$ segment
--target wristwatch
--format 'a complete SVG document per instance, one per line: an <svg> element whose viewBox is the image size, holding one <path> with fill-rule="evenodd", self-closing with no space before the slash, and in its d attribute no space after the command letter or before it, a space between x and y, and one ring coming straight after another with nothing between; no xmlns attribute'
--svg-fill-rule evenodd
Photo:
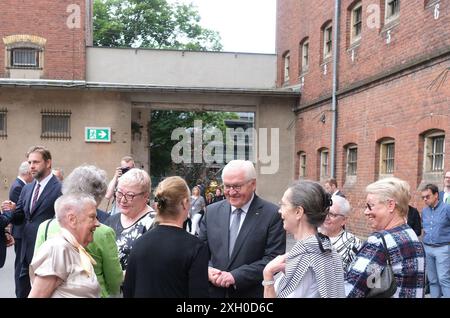
<svg viewBox="0 0 450 318"><path fill-rule="evenodd" d="M267 280L269 281L263 280L262 283L263 286L267 286L274 285L275 281L273 280Z"/></svg>

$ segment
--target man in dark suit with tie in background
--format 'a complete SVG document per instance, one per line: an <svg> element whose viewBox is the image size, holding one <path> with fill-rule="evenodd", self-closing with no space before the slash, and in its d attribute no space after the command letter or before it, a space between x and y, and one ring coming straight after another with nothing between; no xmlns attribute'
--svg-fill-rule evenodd
<svg viewBox="0 0 450 318"><path fill-rule="evenodd" d="M17 177L13 183L10 188L9 195L9 200L17 204L22 190L25 184L31 183L33 181L33 177L30 171L30 166L28 162L24 160L19 167L18 173ZM14 248L16 256L14 265L15 269L15 284L17 289L20 270L20 258L21 250L23 225L13 225L11 233L14 238ZM16 297L18 294L16 289L16 291Z"/></svg>
<svg viewBox="0 0 450 318"><path fill-rule="evenodd" d="M17 205L15 205L10 201L3 202L2 209L15 210L12 219L13 224L23 224L22 242L20 260L20 267L19 284L16 288L17 292L17 297L22 298L27 297L31 289L30 280L28 270L30 264L33 256L37 231L40 224L47 219L53 218L55 214L54 207L54 202L61 194L61 184L55 176L51 173L52 169L52 159L50 151L41 146L34 146L28 151L27 156L31 174L35 180L31 183L24 186L20 195Z"/></svg>
<svg viewBox="0 0 450 318"><path fill-rule="evenodd" d="M260 198L255 194L256 186L256 171L251 161L233 160L226 165L222 172L222 178L226 200L209 205L200 225L199 238L207 243L211 255L208 273L210 283L210 297L218 298L229 297L263 297L262 274L265 265L276 256L285 253L286 243L286 234L283 228L283 224L276 205Z"/></svg>

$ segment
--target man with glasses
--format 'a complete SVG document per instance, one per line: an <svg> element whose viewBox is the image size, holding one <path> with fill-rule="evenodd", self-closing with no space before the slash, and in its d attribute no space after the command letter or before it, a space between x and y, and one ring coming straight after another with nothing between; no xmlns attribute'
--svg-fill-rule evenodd
<svg viewBox="0 0 450 318"><path fill-rule="evenodd" d="M201 222L199 238L207 243L210 253L208 276L210 283L210 297L218 298L231 297L236 298L245 297L250 298L263 297L262 274L265 265L276 256L285 253L286 243L286 236L281 218L276 205L262 199L255 194L256 186L256 172L252 162L243 160L232 160L222 170L222 178L226 200L209 205L208 210Z"/></svg>
<svg viewBox="0 0 450 318"><path fill-rule="evenodd" d="M104 223L113 228L116 234L116 241L118 248L120 262L123 270L126 270L129 254L135 241L151 228L153 223L155 214L153 209L147 204L151 189L151 181L149 175L144 170L133 168L119 178L117 188L115 192L116 204L120 212L109 217Z"/></svg>
<svg viewBox="0 0 450 318"><path fill-rule="evenodd" d="M329 237L333 246L337 252L341 255L343 263L344 272L346 271L348 266L354 259L362 244L361 240L351 233L345 230L345 226L348 214L351 212L351 207L348 201L344 198L338 195L333 195L332 198L333 203L327 216L319 231Z"/></svg>
<svg viewBox="0 0 450 318"><path fill-rule="evenodd" d="M438 187L433 184L427 184L423 189L421 193L426 206L422 212L422 221L424 234L423 239L423 243L425 248L426 260L426 272L429 280L430 292L432 298L446 297L450 297L450 205L443 203L439 198L439 194Z"/></svg>

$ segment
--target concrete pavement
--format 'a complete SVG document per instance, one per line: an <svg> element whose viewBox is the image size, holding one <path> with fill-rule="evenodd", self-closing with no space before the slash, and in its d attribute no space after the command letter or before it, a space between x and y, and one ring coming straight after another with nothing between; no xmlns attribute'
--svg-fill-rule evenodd
<svg viewBox="0 0 450 318"><path fill-rule="evenodd" d="M14 270L14 262L15 256L14 247L12 246L7 249L7 254L6 261L4 267L0 269L0 298L15 298Z"/></svg>

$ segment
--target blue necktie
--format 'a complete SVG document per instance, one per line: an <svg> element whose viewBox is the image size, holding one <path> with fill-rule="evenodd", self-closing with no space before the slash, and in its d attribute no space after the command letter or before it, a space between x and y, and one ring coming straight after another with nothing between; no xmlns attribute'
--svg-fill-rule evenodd
<svg viewBox="0 0 450 318"><path fill-rule="evenodd" d="M238 235L242 212L244 212L239 208L234 211L235 215L235 216L231 225L229 235L229 256L231 257L232 252Z"/></svg>

